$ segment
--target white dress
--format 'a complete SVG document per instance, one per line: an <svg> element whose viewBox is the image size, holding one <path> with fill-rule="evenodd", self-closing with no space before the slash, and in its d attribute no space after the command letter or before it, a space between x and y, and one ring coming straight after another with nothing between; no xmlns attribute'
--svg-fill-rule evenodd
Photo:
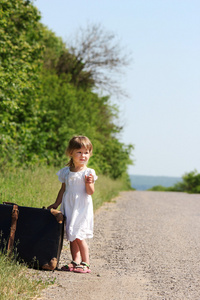
<svg viewBox="0 0 200 300"><path fill-rule="evenodd" d="M66 189L63 195L61 206L61 212L65 215L66 219L66 233L68 241L73 241L77 238L81 240L93 237L93 206L92 197L86 193L85 180L85 175L90 176L91 172L94 177L94 181L98 178L96 175L95 170L88 168L85 170L77 172L71 172L69 167L65 167L57 172L58 177L59 181L66 184Z"/></svg>

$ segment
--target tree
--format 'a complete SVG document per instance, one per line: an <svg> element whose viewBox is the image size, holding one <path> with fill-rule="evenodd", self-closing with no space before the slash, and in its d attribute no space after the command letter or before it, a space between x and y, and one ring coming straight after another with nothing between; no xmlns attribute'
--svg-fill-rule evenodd
<svg viewBox="0 0 200 300"><path fill-rule="evenodd" d="M89 60L84 60L84 56L77 56L68 49L63 41L39 22L40 14L30 1L24 0L1 0L0 5L0 88L0 167L5 170L5 165L20 166L34 165L36 163L44 163L57 165L63 163L66 159L64 152L67 142L73 135L80 134L89 136L94 144L95 154L89 161L97 170L114 178L126 175L127 166L130 162L129 156L131 147L118 142L116 135L121 130L114 122L118 116L118 111L115 105L111 105L108 96L100 96L93 89L96 85L94 60L88 66ZM102 65L108 65L112 60L108 58L97 65L97 69ZM101 57L99 52L97 61Z"/></svg>
<svg viewBox="0 0 200 300"><path fill-rule="evenodd" d="M1 0L0 7L0 40L1 44L0 51L0 123L0 144L1 162L11 160L15 161L17 153L22 159L24 154L29 152L26 150L34 144L35 134L32 129L37 129L37 102L38 79L37 74L40 63L42 48L38 41L41 35L39 24L40 15L37 9L29 1L19 0Z"/></svg>
<svg viewBox="0 0 200 300"><path fill-rule="evenodd" d="M130 52L123 54L123 50L120 46L120 42L117 40L116 35L110 32L104 30L104 28L100 24L94 25L88 24L86 28L79 28L75 37L71 42L69 40L67 43L67 48L69 49L69 53L75 57L73 66L77 73L76 72L77 78L84 70L86 79L96 87L110 94L125 95L125 92L121 89L118 81L119 75L123 73L124 68L130 64L131 58ZM63 59L63 63L59 62L61 63L56 67L61 71L66 60Z"/></svg>
<svg viewBox="0 0 200 300"><path fill-rule="evenodd" d="M200 193L200 174L196 171L198 170L195 170L188 173L185 173L182 177L182 182L177 183L174 187L176 191L191 193Z"/></svg>
<svg viewBox="0 0 200 300"><path fill-rule="evenodd" d="M200 193L200 174L196 171L198 170L195 170L188 173L185 173L182 177L182 181L181 181L177 183L173 186L171 187L155 186L150 189L150 190L155 191L173 191L177 192L196 193Z"/></svg>

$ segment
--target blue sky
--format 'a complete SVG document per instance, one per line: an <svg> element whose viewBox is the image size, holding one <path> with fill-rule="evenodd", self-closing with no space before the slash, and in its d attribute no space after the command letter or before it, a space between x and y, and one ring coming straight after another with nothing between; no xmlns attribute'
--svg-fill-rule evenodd
<svg viewBox="0 0 200 300"><path fill-rule="evenodd" d="M37 6L42 15L42 23L46 25L65 41L73 36L79 27L86 27L88 23L96 24L100 23L106 30L114 33L126 50L132 52L133 61L121 79L123 88L128 92L130 98L118 100L121 123L125 125L120 140L126 144L135 144L134 157L134 165L129 168L129 174L150 175L180 176L195 169L200 173L200 0L194 0L72 0L35 0L33 5Z"/></svg>

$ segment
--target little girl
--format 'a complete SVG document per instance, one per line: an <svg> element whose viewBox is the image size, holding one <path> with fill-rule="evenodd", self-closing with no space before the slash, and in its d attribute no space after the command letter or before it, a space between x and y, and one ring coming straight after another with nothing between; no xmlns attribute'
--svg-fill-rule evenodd
<svg viewBox="0 0 200 300"><path fill-rule="evenodd" d="M66 154L71 158L66 167L58 171L58 178L62 185L57 197L56 202L48 207L56 209L61 203L61 211L66 217L66 232L67 238L70 242L70 248L72 256L72 262L68 265L63 266L61 269L64 271L71 271L79 273L91 273L89 262L89 250L85 239L93 237L93 205L91 196L94 192L94 183L97 178L95 171L93 169L87 168L87 164L92 153L93 148L92 144L88 138L84 136L74 136L69 142L66 152Z"/></svg>

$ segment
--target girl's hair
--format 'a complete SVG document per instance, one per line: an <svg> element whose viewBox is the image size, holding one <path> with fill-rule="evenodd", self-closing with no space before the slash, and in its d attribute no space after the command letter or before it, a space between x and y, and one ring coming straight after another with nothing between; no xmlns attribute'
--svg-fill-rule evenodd
<svg viewBox="0 0 200 300"><path fill-rule="evenodd" d="M85 136L74 136L69 142L68 146L66 150L66 155L69 156L70 156L73 151L77 149L82 149L80 148L85 147L89 152L91 156L92 154L93 147L91 141ZM72 167L74 166L72 157L67 164L67 166Z"/></svg>

